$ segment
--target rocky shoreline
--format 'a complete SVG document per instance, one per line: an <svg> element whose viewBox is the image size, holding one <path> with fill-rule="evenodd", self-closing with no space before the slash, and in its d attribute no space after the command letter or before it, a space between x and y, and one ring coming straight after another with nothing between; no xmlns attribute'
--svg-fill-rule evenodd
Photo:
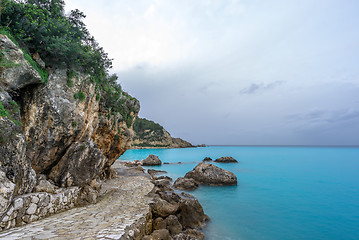
<svg viewBox="0 0 359 240"><path fill-rule="evenodd" d="M143 168L138 166L126 167L124 162L116 161L113 166L118 176L113 179L102 182L102 186L97 203L71 209L25 225L0 232L0 238L22 239L26 238L33 239L73 239L77 238L96 239L119 239L123 240L158 239L173 239L177 240L188 239L194 240L203 239L204 235L198 229L204 227L209 218L204 213L202 207L194 197L186 193L177 194L172 188L168 177L154 175L156 171L149 171L151 174L145 172Z"/></svg>

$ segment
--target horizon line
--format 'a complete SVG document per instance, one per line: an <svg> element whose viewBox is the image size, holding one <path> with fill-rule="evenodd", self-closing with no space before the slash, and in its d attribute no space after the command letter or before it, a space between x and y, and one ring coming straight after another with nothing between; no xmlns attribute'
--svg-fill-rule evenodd
<svg viewBox="0 0 359 240"><path fill-rule="evenodd" d="M240 145L234 144L206 144L206 146L221 146L246 147L334 147L359 148L359 145L280 145L282 144L274 145L267 145L261 144L257 145L253 144L245 145L238 144Z"/></svg>

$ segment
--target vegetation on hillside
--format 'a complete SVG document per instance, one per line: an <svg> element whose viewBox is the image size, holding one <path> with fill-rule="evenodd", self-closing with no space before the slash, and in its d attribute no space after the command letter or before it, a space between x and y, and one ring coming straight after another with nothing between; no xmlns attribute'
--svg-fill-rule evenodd
<svg viewBox="0 0 359 240"><path fill-rule="evenodd" d="M73 83L71 79L75 71L82 72L91 76L89 80L97 86L96 100L100 101L100 104L113 115L117 112L121 114L127 125L131 125L133 118L131 112L135 112L134 104L137 100L122 91L121 87L117 82L117 75L109 75L109 71L112 66L112 61L102 47L99 46L94 37L90 34L83 21L85 14L77 9L66 14L64 10L65 4L64 0L1 0L0 5L0 12L1 26L0 33L8 35L13 41L21 47L25 55L25 57L40 74L45 82L47 78L47 72L38 65L31 57L35 53L39 54L44 61L47 67L53 68L58 67L69 69L68 76L68 86L72 87ZM73 96L82 102L85 98L84 93L80 91ZM130 105L125 107L120 105Z"/></svg>
<svg viewBox="0 0 359 240"><path fill-rule="evenodd" d="M162 132L164 128L159 124L145 118L141 118L137 117L135 121L134 126L133 128L136 133L142 133L146 131L147 130L156 131L160 131Z"/></svg>
<svg viewBox="0 0 359 240"><path fill-rule="evenodd" d="M142 139L148 141L160 141L163 139L164 133L164 128L159 124L144 118L139 118L139 117L135 120L133 128L136 134L135 138ZM138 146L145 147L143 146L145 145L141 144L139 145L135 145Z"/></svg>

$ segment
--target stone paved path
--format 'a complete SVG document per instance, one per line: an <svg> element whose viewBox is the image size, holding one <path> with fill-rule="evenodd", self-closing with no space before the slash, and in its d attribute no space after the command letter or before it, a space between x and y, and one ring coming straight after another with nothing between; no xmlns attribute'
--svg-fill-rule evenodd
<svg viewBox="0 0 359 240"><path fill-rule="evenodd" d="M107 192L101 201L96 204L69 210L49 217L26 225L21 227L17 227L6 231L0 232L0 239L12 240L13 239L79 239L119 239L124 233L125 228L129 226L140 218L145 216L149 211L148 203L152 200L146 195L152 190L153 185L147 176L134 170L126 170L118 164L115 166L119 174L117 178L108 181L103 185L103 189Z"/></svg>

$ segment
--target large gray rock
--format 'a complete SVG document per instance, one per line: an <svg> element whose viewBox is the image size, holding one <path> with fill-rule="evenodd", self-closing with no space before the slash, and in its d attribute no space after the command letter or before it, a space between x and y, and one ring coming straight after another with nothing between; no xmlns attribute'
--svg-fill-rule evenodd
<svg viewBox="0 0 359 240"><path fill-rule="evenodd" d="M178 189L187 190L193 190L199 187L198 183L193 179L189 178L184 178L180 177L174 182L173 187L174 187Z"/></svg>
<svg viewBox="0 0 359 240"><path fill-rule="evenodd" d="M9 94L0 88L0 100L1 104L7 113L7 116L0 116L0 170L2 170L10 181L15 184L14 195L31 192L36 182L36 178L34 170L31 167L31 163L25 157L26 147L25 138L21 131L21 126L19 108L16 102L13 101Z"/></svg>
<svg viewBox="0 0 359 240"><path fill-rule="evenodd" d="M224 163L238 163L238 161L232 157L226 156L228 157L221 157L215 160L215 162Z"/></svg>
<svg viewBox="0 0 359 240"><path fill-rule="evenodd" d="M201 161L205 162L209 162L213 161L210 157L206 157Z"/></svg>
<svg viewBox="0 0 359 240"><path fill-rule="evenodd" d="M162 163L160 159L156 155L150 154L147 158L141 161L143 166L150 166L161 165Z"/></svg>
<svg viewBox="0 0 359 240"><path fill-rule="evenodd" d="M59 162L56 166L52 168L49 178L56 182L61 186L65 187L69 187L74 185L79 186L83 186L89 184L97 175L102 169L106 161L106 158L93 142L91 139L89 142L78 142L74 144L67 150L65 155L61 158Z"/></svg>
<svg viewBox="0 0 359 240"><path fill-rule="evenodd" d="M153 201L150 205L150 206L152 213L158 216L163 217L167 217L167 216L176 214L179 208L179 204L177 203L170 203L165 200L161 199L158 195L156 195Z"/></svg>
<svg viewBox="0 0 359 240"><path fill-rule="evenodd" d="M50 183L50 182L45 179L41 179L41 181L40 179L34 189L34 192L41 192L54 193L55 191L55 186Z"/></svg>
<svg viewBox="0 0 359 240"><path fill-rule="evenodd" d="M178 220L178 218L174 215L169 215L164 221L165 226L166 224L166 229L168 229L169 233L173 236L182 232L182 226Z"/></svg>
<svg viewBox="0 0 359 240"><path fill-rule="evenodd" d="M15 188L15 184L10 181L6 176L6 174L2 171L0 170L0 213L0 217L5 212L10 204L13 197L14 192Z"/></svg>
<svg viewBox="0 0 359 240"><path fill-rule="evenodd" d="M84 75L79 75L73 79L73 87L67 87L67 70L63 69L59 69L50 73L48 84L25 90L22 97L24 104L23 108L24 132L26 137L27 147L26 154L34 169L38 173L45 173L50 172L52 167L56 165L71 146L73 143L89 140L98 123L98 115L99 103L95 98L96 93L94 85L89 83L84 88L83 83L87 81L88 76ZM82 102L74 98L74 94L80 91L84 92L85 98Z"/></svg>
<svg viewBox="0 0 359 240"><path fill-rule="evenodd" d="M15 45L6 35L0 35L0 45L1 53L2 57L6 63L6 67L1 69L0 85L6 90L16 90L32 84L36 84L41 83L41 78L39 74L29 63L24 57L22 50Z"/></svg>
<svg viewBox="0 0 359 240"><path fill-rule="evenodd" d="M96 98L97 93L95 87L90 81L90 76L79 74L71 79L73 85L68 87L67 69L57 69L50 73L49 79L46 85L24 90L24 100L25 104L23 108L24 130L26 136L27 148L26 155L37 173L50 174L50 178L56 183L65 186L77 185L82 186L91 181L95 177L105 172L105 178L113 175L110 167L113 163L114 158L125 151L129 146L131 134L119 134L119 129L124 132L123 128L126 123L112 119L112 114L109 120L104 116L99 116L100 107L99 102ZM82 91L85 97L82 102L73 96ZM119 137L115 138L117 133Z"/></svg>
<svg viewBox="0 0 359 240"><path fill-rule="evenodd" d="M191 178L202 184L213 185L237 185L237 179L234 173L231 172L218 167L212 164L202 162L197 165L192 171L188 172L185 176L185 178Z"/></svg>
<svg viewBox="0 0 359 240"><path fill-rule="evenodd" d="M206 218L203 209L201 205L196 198L189 194L186 194L182 193L180 202L178 218L180 223L182 224L183 228L202 228L205 226L205 222Z"/></svg>

